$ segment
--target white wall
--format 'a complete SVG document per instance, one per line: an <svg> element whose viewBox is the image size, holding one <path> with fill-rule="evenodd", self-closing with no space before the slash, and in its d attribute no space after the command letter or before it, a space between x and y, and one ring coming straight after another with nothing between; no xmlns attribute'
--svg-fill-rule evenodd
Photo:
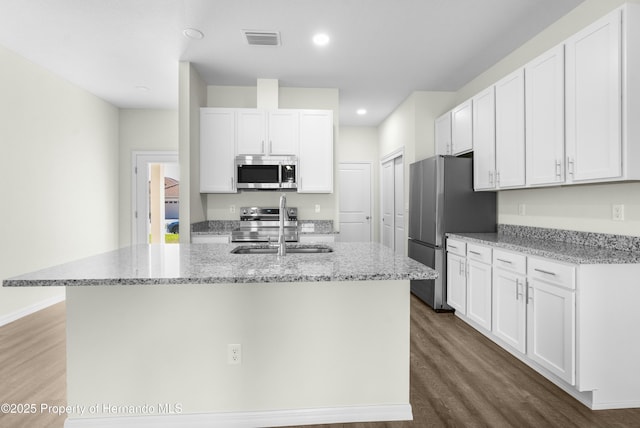
<svg viewBox="0 0 640 428"><path fill-rule="evenodd" d="M2 279L116 248L118 243L118 109L8 50L0 46L0 181L2 185L2 200L1 217L3 244L0 248L0 278ZM0 288L0 323L5 322L32 308L64 298L64 288Z"/></svg>
<svg viewBox="0 0 640 428"><path fill-rule="evenodd" d="M280 87L278 92L279 96L278 103L279 108L306 109L325 109L334 111L334 154L341 143L339 120L339 95L337 89L303 88L294 88ZM274 192L242 191L236 194L206 194L206 218L210 220L237 220L239 216L237 209L242 206L277 206L280 193ZM330 194L300 194L293 192L287 192L287 205L299 207L299 218L306 220L334 220L337 228L338 209L336 193ZM257 102L257 87L225 86L209 85L207 89L207 107L256 108ZM334 190L337 182L337 165L340 160L336 154L334 161ZM315 212L315 205L320 205L320 213ZM230 205L236 206L236 211L231 213Z"/></svg>
<svg viewBox="0 0 640 428"><path fill-rule="evenodd" d="M131 244L131 197L132 151L178 151L178 112L174 110L128 109L121 109L119 113L120 173L119 198L119 246L126 246Z"/></svg>
<svg viewBox="0 0 640 428"><path fill-rule="evenodd" d="M559 188L532 189L504 191L498 193L498 222L513 224L640 236L640 183L622 183L618 184L570 186ZM470 97L547 50L555 46L573 34L621 4L624 0L587 0L582 4L553 24L458 91L455 101L460 102ZM611 220L611 204L625 204L625 222L615 222ZM517 204L525 204L526 216L517 216Z"/></svg>

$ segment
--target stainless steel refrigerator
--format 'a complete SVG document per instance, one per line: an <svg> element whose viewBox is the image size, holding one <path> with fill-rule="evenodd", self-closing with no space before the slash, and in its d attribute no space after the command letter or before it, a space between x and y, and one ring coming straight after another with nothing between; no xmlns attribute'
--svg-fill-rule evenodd
<svg viewBox="0 0 640 428"><path fill-rule="evenodd" d="M496 232L496 194L492 192L473 192L473 163L471 158L461 158L450 156L436 156L410 164L409 227L408 256L438 271L440 276L435 280L411 281L411 292L437 311L447 311L452 309L446 302L446 266L445 233L454 232Z"/></svg>

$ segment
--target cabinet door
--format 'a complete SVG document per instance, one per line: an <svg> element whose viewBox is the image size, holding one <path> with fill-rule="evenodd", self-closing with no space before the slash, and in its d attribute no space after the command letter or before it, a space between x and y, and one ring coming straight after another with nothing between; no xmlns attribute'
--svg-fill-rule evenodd
<svg viewBox="0 0 640 428"><path fill-rule="evenodd" d="M238 109L238 130L237 155L257 155L266 154L267 147L266 136L266 115L264 111L253 109Z"/></svg>
<svg viewBox="0 0 640 428"><path fill-rule="evenodd" d="M453 308L461 314L466 314L466 258L455 254L448 253L447 258L447 303Z"/></svg>
<svg viewBox="0 0 640 428"><path fill-rule="evenodd" d="M525 183L525 128L524 121L525 117L524 108L524 70L520 69L501 80L495 86L495 124L496 182L496 187L503 188L523 187Z"/></svg>
<svg viewBox="0 0 640 428"><path fill-rule="evenodd" d="M471 99L454 108L451 113L452 129L452 147L451 154L455 155L467 152L473 150L472 119L472 104Z"/></svg>
<svg viewBox="0 0 640 428"><path fill-rule="evenodd" d="M495 170L495 105L494 86L491 87L480 93L473 98L473 129L474 151L473 161L474 165L474 190L486 190L495 188L495 182L494 178Z"/></svg>
<svg viewBox="0 0 640 428"><path fill-rule="evenodd" d="M435 151L436 155L451 155L451 111L446 113L435 120Z"/></svg>
<svg viewBox="0 0 640 428"><path fill-rule="evenodd" d="M621 66L621 11L616 10L566 41L566 141L568 182L579 182L620 177L622 173L621 118L622 77Z"/></svg>
<svg viewBox="0 0 640 428"><path fill-rule="evenodd" d="M467 290L467 317L474 321L487 330L491 331L492 306L491 265L478 262L474 260L468 260Z"/></svg>
<svg viewBox="0 0 640 428"><path fill-rule="evenodd" d="M333 112L326 110L300 110L300 117L299 176L298 193L333 193Z"/></svg>
<svg viewBox="0 0 640 428"><path fill-rule="evenodd" d="M298 155L299 130L298 123L298 112L290 110L279 110L268 113L268 134L267 153L275 155Z"/></svg>
<svg viewBox="0 0 640 428"><path fill-rule="evenodd" d="M528 323L527 334L527 342L528 356L539 364L570 384L575 384L575 291L551 285L537 278L529 278L527 314Z"/></svg>
<svg viewBox="0 0 640 428"><path fill-rule="evenodd" d="M518 351L524 354L526 349L526 318L525 279L524 275L519 275L500 268L494 268L492 286L493 290L492 321L492 330L495 335L502 340Z"/></svg>
<svg viewBox="0 0 640 428"><path fill-rule="evenodd" d="M545 185L561 183L564 181L564 70L564 45L560 45L537 58L525 66L525 92L526 136L525 140L526 152L526 185Z"/></svg>
<svg viewBox="0 0 640 428"><path fill-rule="evenodd" d="M235 111L231 109L203 108L200 112L200 193L236 193L235 182L234 163L236 130Z"/></svg>

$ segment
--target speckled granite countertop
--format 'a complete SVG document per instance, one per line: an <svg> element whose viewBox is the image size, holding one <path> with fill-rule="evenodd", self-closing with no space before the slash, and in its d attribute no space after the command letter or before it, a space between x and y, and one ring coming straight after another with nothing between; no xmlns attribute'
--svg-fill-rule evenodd
<svg viewBox="0 0 640 428"><path fill-rule="evenodd" d="M449 233L447 236L498 248L520 252L528 255L549 258L559 261L576 264L629 264L640 263L640 251L627 251L611 248L581 244L573 242L557 241L535 237L505 233Z"/></svg>
<svg viewBox="0 0 640 428"><path fill-rule="evenodd" d="M192 236L205 235L231 235L232 231L240 227L240 220L209 220L206 221L195 223L191 225L191 232ZM339 234L334 229L332 220L299 220L299 234Z"/></svg>
<svg viewBox="0 0 640 428"><path fill-rule="evenodd" d="M288 254L284 257L268 254L241 255L229 253L239 244L164 244L132 246L5 280L2 286L75 286L161 284L195 284L240 283L358 281L427 279L437 278L437 272L407 257L396 255L388 248L376 243L331 243L334 252L317 254Z"/></svg>

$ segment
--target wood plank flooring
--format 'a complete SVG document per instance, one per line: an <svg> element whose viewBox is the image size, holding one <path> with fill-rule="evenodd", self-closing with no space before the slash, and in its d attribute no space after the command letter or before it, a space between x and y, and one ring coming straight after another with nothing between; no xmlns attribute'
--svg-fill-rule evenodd
<svg viewBox="0 0 640 428"><path fill-rule="evenodd" d="M411 422L365 423L324 425L315 428L337 428L510 427L580 427L625 428L640 427L640 409L597 411L590 410L451 314L437 314L413 296L411 306L411 402L415 419ZM64 302L0 328L0 403L27 403L59 405L65 404L65 325ZM0 414L0 427L43 427L62 428L65 417L38 413L34 415Z"/></svg>

